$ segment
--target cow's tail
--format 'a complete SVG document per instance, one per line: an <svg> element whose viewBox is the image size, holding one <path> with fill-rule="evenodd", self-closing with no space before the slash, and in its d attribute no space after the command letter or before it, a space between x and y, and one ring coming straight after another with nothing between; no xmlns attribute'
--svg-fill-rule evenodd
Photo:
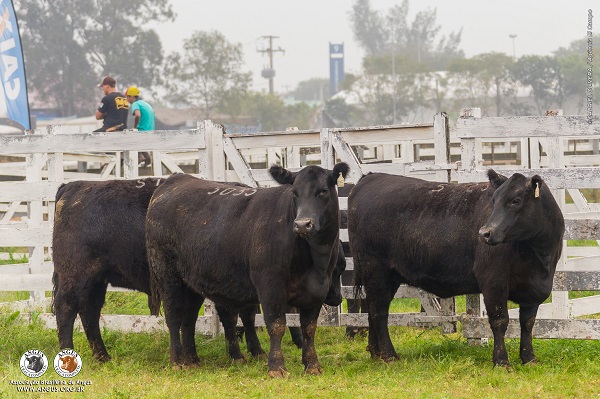
<svg viewBox="0 0 600 399"><path fill-rule="evenodd" d="M58 290L59 282L59 277L57 272L53 272L52 278L53 288L52 294L51 309L52 314L56 314L55 301L56 295Z"/></svg>
<svg viewBox="0 0 600 399"><path fill-rule="evenodd" d="M153 271L151 266L150 268L150 294L148 299L148 303L151 315L157 316L160 314L161 300L160 292L159 287L159 282L155 273Z"/></svg>

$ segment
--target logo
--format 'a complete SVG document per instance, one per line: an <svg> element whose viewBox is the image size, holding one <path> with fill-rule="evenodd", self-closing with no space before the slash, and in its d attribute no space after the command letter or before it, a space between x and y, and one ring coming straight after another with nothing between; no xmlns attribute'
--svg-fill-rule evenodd
<svg viewBox="0 0 600 399"><path fill-rule="evenodd" d="M62 377L68 378L76 376L80 372L82 365L82 360L78 353L71 349L64 349L57 354L54 359L54 368L58 375Z"/></svg>
<svg viewBox="0 0 600 399"><path fill-rule="evenodd" d="M118 109L129 109L129 103L126 98L122 97L115 97L115 102L117 110Z"/></svg>
<svg viewBox="0 0 600 399"><path fill-rule="evenodd" d="M28 377L35 378L39 377L45 373L47 369L48 365L48 360L45 354L39 350L33 349L29 350L22 355L20 361L20 368L24 375Z"/></svg>

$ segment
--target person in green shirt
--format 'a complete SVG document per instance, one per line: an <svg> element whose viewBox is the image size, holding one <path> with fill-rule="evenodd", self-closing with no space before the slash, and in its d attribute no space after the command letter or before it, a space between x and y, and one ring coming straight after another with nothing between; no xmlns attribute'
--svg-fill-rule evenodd
<svg viewBox="0 0 600 399"><path fill-rule="evenodd" d="M130 109L134 117L134 123L133 127L139 131L151 131L155 130L155 117L153 107L148 103L140 98L140 89L134 86L130 86L126 91L127 100L131 105ZM151 155L147 152L140 152L138 159L141 163L143 160L143 166L147 166L151 164Z"/></svg>

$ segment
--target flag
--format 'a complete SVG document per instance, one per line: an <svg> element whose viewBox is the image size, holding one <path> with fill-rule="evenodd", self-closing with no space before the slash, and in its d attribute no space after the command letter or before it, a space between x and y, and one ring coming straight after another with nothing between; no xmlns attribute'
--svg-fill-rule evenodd
<svg viewBox="0 0 600 399"><path fill-rule="evenodd" d="M25 73L25 69L18 24L14 10L13 4L11 0L0 0L0 84L2 88L0 98L0 120L5 119L4 124L8 124L26 130L31 129L29 111Z"/></svg>

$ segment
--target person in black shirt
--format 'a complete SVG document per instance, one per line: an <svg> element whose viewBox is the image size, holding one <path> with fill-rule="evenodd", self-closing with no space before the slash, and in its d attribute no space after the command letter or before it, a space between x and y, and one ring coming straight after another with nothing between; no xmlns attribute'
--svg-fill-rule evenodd
<svg viewBox="0 0 600 399"><path fill-rule="evenodd" d="M96 112L96 119L99 120L103 119L103 126L94 132L104 132L121 131L127 128L127 120L129 107L129 103L126 97L116 90L116 80L107 75L97 87L102 88L105 95L102 99Z"/></svg>

